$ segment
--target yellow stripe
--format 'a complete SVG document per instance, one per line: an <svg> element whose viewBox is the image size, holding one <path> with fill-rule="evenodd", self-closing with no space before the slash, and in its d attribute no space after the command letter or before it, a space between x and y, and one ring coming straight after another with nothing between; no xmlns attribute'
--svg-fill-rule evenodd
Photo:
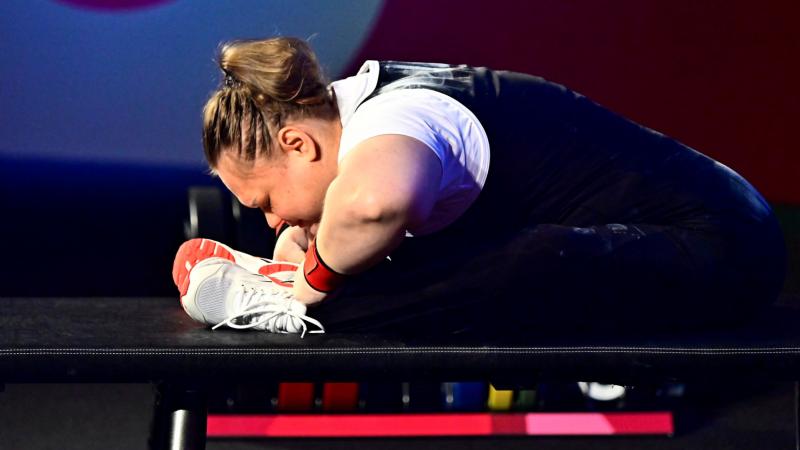
<svg viewBox="0 0 800 450"><path fill-rule="evenodd" d="M493 411L505 411L510 410L513 398L513 390L496 390L491 384L489 387L488 408Z"/></svg>

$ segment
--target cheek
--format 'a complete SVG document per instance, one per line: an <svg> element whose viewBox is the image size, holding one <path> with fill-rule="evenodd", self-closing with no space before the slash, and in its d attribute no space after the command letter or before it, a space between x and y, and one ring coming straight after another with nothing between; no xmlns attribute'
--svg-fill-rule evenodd
<svg viewBox="0 0 800 450"><path fill-rule="evenodd" d="M297 218L303 220L308 220L317 219L321 213L324 200L324 191L320 191L317 185L305 183L299 181L284 184L278 193L273 194L273 203L280 211L276 210L276 215L281 211L288 218Z"/></svg>
<svg viewBox="0 0 800 450"><path fill-rule="evenodd" d="M287 207L290 207L295 216L305 221L315 218L320 213L321 203L316 202L316 196L313 191L307 187L303 189L299 186L298 189L292 191L287 200Z"/></svg>

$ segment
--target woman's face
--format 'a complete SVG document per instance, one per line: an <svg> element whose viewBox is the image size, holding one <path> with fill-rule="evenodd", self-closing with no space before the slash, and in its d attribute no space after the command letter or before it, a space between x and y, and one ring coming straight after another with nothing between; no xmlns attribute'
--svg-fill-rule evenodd
<svg viewBox="0 0 800 450"><path fill-rule="evenodd" d="M283 220L294 226L309 227L319 222L325 193L328 183L323 183L313 165L296 152L279 152L273 159L259 158L252 162L244 161L232 151L223 151L215 169L220 179L245 207L260 208L264 213L270 227L274 228Z"/></svg>

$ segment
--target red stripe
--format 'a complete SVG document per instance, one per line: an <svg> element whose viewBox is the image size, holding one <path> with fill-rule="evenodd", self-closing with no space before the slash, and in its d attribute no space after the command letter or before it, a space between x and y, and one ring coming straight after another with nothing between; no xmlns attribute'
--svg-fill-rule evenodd
<svg viewBox="0 0 800 450"><path fill-rule="evenodd" d="M217 416L209 415L207 433L209 437L368 437L395 436L443 436L452 435L471 436L491 434L491 419L483 414L446 415L426 414L394 414L376 415L280 415L258 416Z"/></svg>
<svg viewBox="0 0 800 450"><path fill-rule="evenodd" d="M207 433L208 437L384 437L407 436L475 436L498 435L575 435L674 434L672 412L635 412L631 413L546 413L492 414L486 413L444 414L345 414L327 415L323 414L225 415L208 415Z"/></svg>
<svg viewBox="0 0 800 450"><path fill-rule="evenodd" d="M624 413L606 414L606 419L610 423L616 434L654 434L662 432L666 434L674 434L674 426L672 414L668 412L652 413L648 415L631 413Z"/></svg>
<svg viewBox="0 0 800 450"><path fill-rule="evenodd" d="M526 428L526 414L491 414L493 434L507 435L516 435L525 434Z"/></svg>
<svg viewBox="0 0 800 450"><path fill-rule="evenodd" d="M299 266L291 263L270 263L259 268L259 273L265 276L275 283L281 286L290 288L294 285L290 282L284 281L276 277L270 276L276 273L285 272L296 272Z"/></svg>
<svg viewBox="0 0 800 450"><path fill-rule="evenodd" d="M275 273L282 272L296 272L299 266L299 265L287 263L270 263L259 268L259 273L263 275L271 275Z"/></svg>

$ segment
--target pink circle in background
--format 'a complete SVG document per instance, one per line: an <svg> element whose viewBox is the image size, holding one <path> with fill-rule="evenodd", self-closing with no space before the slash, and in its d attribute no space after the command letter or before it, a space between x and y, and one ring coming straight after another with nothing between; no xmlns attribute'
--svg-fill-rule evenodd
<svg viewBox="0 0 800 450"><path fill-rule="evenodd" d="M107 11L127 11L150 8L172 2L173 0L56 0L56 2L83 9Z"/></svg>

